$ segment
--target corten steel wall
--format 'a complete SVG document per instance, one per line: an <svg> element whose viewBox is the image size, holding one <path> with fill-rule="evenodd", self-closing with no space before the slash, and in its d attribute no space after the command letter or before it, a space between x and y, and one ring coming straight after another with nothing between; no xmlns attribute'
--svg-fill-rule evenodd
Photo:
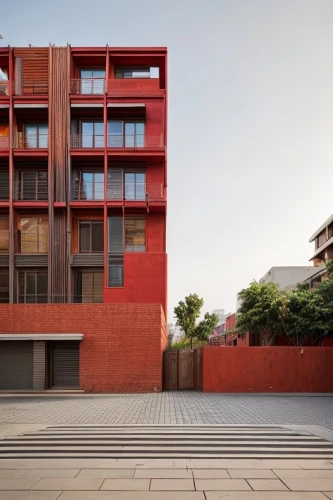
<svg viewBox="0 0 333 500"><path fill-rule="evenodd" d="M314 392L333 392L333 379L332 375L333 355L333 348L329 347L245 347L238 349L227 347L205 347L203 355L203 392L247 393Z"/></svg>
<svg viewBox="0 0 333 500"><path fill-rule="evenodd" d="M80 345L80 388L88 392L134 393L162 391L162 352L167 344L167 332L164 315L161 306L156 304L40 304L0 305L0 333L59 333L84 333L84 339Z"/></svg>
<svg viewBox="0 0 333 500"><path fill-rule="evenodd" d="M167 265L167 255L163 253L142 252L144 253L124 253L124 288L104 288L104 302L115 303L113 302L124 303L155 303L162 304L163 310L167 311L167 292L166 287Z"/></svg>

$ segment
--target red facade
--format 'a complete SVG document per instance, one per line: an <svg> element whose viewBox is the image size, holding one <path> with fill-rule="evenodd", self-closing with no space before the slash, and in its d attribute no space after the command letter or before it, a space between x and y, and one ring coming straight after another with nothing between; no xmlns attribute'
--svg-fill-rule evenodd
<svg viewBox="0 0 333 500"><path fill-rule="evenodd" d="M45 48L0 48L0 67L8 79L0 82L0 303L57 303L68 302L157 303L166 311L167 290L166 219L167 189L166 155L167 137L167 52L165 48L57 47L52 46Z"/></svg>

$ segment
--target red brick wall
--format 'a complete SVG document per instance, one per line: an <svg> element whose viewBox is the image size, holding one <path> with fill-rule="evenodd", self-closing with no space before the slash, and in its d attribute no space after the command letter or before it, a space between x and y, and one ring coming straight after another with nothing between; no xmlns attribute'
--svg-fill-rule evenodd
<svg viewBox="0 0 333 500"><path fill-rule="evenodd" d="M314 392L333 392L333 379L332 375L333 347L244 347L240 349L225 347L219 349L215 347L204 347L203 354L203 392L241 393Z"/></svg>
<svg viewBox="0 0 333 500"><path fill-rule="evenodd" d="M80 345L80 387L87 392L113 392L117 393L128 392L150 392L162 390L162 353L167 343L167 331L162 307L157 304L30 304L0 305L0 333L50 333L84 333L84 339Z"/></svg>

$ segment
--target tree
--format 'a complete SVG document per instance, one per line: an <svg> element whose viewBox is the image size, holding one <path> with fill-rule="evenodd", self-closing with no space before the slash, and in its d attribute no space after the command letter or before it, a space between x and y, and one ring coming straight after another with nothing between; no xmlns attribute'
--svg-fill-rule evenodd
<svg viewBox="0 0 333 500"><path fill-rule="evenodd" d="M186 338L190 339L192 350L193 344L193 339L196 338L200 340L207 340L209 334L212 333L218 322L218 315L206 313L203 320L196 325L197 320L200 316L200 313L204 303L203 299L196 294L191 294L186 297L184 301L180 301L177 307L174 308L175 317L177 321L175 326L179 326L184 333Z"/></svg>
<svg viewBox="0 0 333 500"><path fill-rule="evenodd" d="M260 283L253 281L248 288L242 290L239 295L239 299L241 299L241 305L238 312L236 327L239 332L244 333L248 332L261 335L264 345L268 346L273 344L276 336L281 330L281 326L283 307L283 295L279 290L276 284L272 283Z"/></svg>

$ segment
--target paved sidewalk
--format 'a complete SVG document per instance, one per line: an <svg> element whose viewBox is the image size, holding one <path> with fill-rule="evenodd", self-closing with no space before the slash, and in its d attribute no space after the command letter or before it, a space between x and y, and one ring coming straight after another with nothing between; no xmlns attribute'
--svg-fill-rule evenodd
<svg viewBox="0 0 333 500"><path fill-rule="evenodd" d="M209 394L190 391L186 392L179 391L156 394L116 395L88 395L52 396L0 397L0 423L51 424L193 424L278 424L320 425L333 430L333 396L282 396Z"/></svg>
<svg viewBox="0 0 333 500"><path fill-rule="evenodd" d="M58 459L44 460L0 460L0 500L170 500L217 500L221 499L236 500L300 500L322 500L333 499L333 465L332 461L316 460L158 460L149 461L107 459L103 460L80 459L62 460Z"/></svg>

